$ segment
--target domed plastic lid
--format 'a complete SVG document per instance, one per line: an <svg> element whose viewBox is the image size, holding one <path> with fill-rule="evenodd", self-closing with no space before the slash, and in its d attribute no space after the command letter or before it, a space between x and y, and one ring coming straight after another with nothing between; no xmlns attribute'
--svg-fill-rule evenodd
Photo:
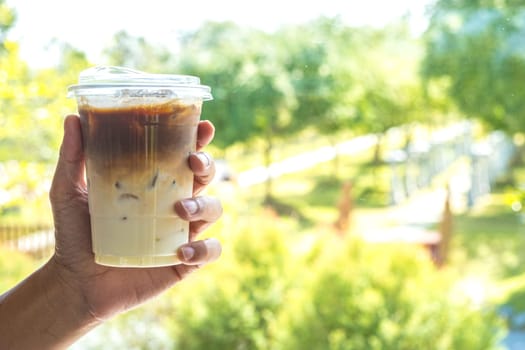
<svg viewBox="0 0 525 350"><path fill-rule="evenodd" d="M198 77L186 75L155 74L147 73L123 67L109 66L98 66L82 71L79 76L79 83L68 88L68 97L91 96L98 96L105 95L112 96L124 94L132 95L136 97L143 96L148 97L157 96L176 98L199 98L203 100L209 100L213 99L209 86L201 85Z"/></svg>

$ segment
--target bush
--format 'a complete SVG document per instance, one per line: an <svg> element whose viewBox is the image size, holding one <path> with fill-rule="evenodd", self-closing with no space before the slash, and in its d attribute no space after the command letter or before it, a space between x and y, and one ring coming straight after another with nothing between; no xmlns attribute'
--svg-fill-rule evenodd
<svg viewBox="0 0 525 350"><path fill-rule="evenodd" d="M501 324L493 311L475 309L466 299L453 295L453 278L445 272L436 271L425 254L414 248L385 246L368 246L352 240L342 245L333 243L325 244L323 253L306 272L311 277L291 293L295 296L289 298L274 325L274 349L407 349L495 349L502 333Z"/></svg>
<svg viewBox="0 0 525 350"><path fill-rule="evenodd" d="M384 349L494 349L503 333L502 324L491 309L478 309L465 298L454 293L454 274L436 269L429 260L427 254L419 249L402 246L370 246L355 240L344 241L320 235L318 241L311 245L306 245L307 240L293 231L294 227L280 221L274 217L264 216L237 221L236 230L225 242L225 250L220 262L213 264L187 282L192 288L176 288L164 312L166 324L173 338L173 349Z"/></svg>
<svg viewBox="0 0 525 350"><path fill-rule="evenodd" d="M240 220L235 226L237 230L224 240L225 246L220 262L210 266L189 281L182 282L192 284L191 289L175 287L171 306L173 310L168 312L167 324L175 340L174 348L187 350L196 349L269 349L269 322L273 321L282 305L288 279L286 277L286 265L290 260L283 236L283 225L271 220L254 222L250 220Z"/></svg>

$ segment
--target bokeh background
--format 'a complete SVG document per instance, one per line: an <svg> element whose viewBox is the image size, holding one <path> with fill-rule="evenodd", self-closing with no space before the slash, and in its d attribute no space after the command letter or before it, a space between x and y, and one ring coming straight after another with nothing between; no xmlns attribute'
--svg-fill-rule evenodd
<svg viewBox="0 0 525 350"><path fill-rule="evenodd" d="M75 102L65 97L68 86L77 82L79 72L95 65L119 65L150 72L198 75L211 88L215 99L205 104L203 115L217 126L216 138L208 150L217 159L218 175L206 192L223 200L224 217L204 235L218 237L225 247L222 258L156 299L97 328L74 345L73 349L516 349L525 348L525 171L523 150L525 138L525 2L518 0L353 1L175 2L152 0L147 3L115 1L28 1L0 0L0 292L6 291L49 258L53 250L53 228L48 193L62 135L63 116L76 110Z"/></svg>

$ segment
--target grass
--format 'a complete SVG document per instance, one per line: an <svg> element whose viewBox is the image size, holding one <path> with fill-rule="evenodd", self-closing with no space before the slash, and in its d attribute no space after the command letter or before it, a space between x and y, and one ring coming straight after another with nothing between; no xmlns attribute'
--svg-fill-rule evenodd
<svg viewBox="0 0 525 350"><path fill-rule="evenodd" d="M488 204L478 211L461 215L455 218L455 241L456 249L461 249L465 259L472 265L480 265L484 268L489 267L496 278L506 278L514 276L522 271L525 266L525 246L525 228L518 216L507 206L499 203L499 195L492 195Z"/></svg>
<svg viewBox="0 0 525 350"><path fill-rule="evenodd" d="M343 184L350 181L353 185L352 190L352 196L355 200L356 206L366 208L385 208L388 204L388 168L384 165L372 166L369 161L370 151L366 151L359 155L354 157L340 157L337 162L337 170L334 170L335 165L334 161L323 163L307 170L292 174L287 174L273 180L271 198L265 200L266 185L262 184L251 187L242 197L241 201L249 204L250 209L257 205L271 206L277 213L283 216L290 216L296 218L304 229L321 224L330 224L336 219L338 202L340 198ZM242 210L247 210L245 206Z"/></svg>
<svg viewBox="0 0 525 350"><path fill-rule="evenodd" d="M454 234L452 250L453 258L451 264L465 275L472 275L483 276L491 281L492 286L489 296L489 301L511 310L515 314L525 313L525 223L518 213L513 212L505 198L506 186L495 187L491 194L486 196L478 205L471 210L454 218ZM525 167L519 166L512 170L514 184L525 184Z"/></svg>

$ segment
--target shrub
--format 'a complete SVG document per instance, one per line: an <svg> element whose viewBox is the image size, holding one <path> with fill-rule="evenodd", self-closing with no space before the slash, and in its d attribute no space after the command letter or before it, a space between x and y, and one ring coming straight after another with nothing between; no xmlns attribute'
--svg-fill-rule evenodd
<svg viewBox="0 0 525 350"><path fill-rule="evenodd" d="M209 266L190 281L183 283L189 283L193 286L190 290L183 287L179 290L175 287L172 302L173 311L168 314L166 321L173 335L176 349L269 349L269 322L273 321L282 304L287 281L286 275L286 265L290 260L283 236L283 225L271 220L264 221L239 220L233 233L224 241L225 245L223 255L219 263Z"/></svg>
<svg viewBox="0 0 525 350"><path fill-rule="evenodd" d="M274 340L273 349L397 349L495 349L502 333L501 324L493 311L475 309L466 299L453 295L453 279L450 274L434 269L426 255L416 249L404 247L382 246L367 246L354 240L345 244L325 243L322 255L303 273L311 277L293 291L273 326Z"/></svg>

